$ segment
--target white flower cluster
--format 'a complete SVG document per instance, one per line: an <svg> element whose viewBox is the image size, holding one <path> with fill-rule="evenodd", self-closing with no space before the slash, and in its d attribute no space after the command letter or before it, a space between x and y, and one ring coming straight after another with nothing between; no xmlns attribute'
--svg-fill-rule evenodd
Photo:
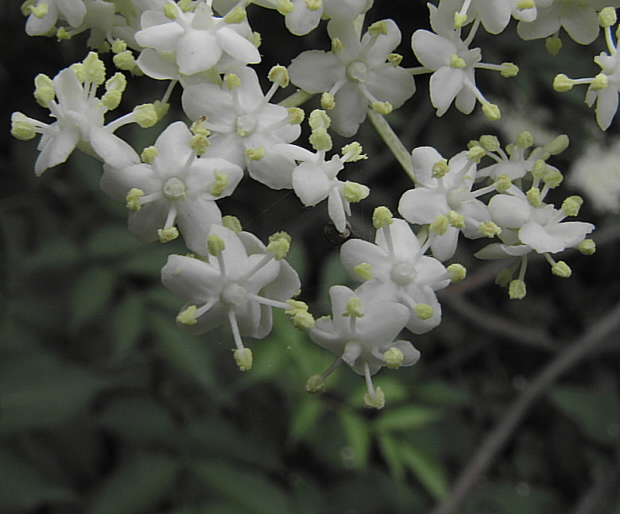
<svg viewBox="0 0 620 514"><path fill-rule="evenodd" d="M364 29L364 14L373 6L371 0L28 0L23 5L28 35L56 35L60 41L88 31L90 48L109 53L117 71L108 79L104 63L96 52L52 77L37 75L35 100L50 111L53 123L44 123L17 112L12 116L12 134L25 141L41 134L36 174L66 161L77 147L102 161L101 190L127 205L129 230L142 242L168 242L181 236L192 255L171 255L162 271L163 284L186 302L176 320L190 334L202 334L224 324L230 328L235 345L234 358L243 372L252 368L252 353L241 337L265 338L272 329L272 308L284 309L298 328L307 330L312 341L336 354L335 365L307 382L308 392L321 392L327 375L343 361L365 378L368 388L365 405L381 409L385 399L370 377L382 368L414 365L420 355L410 342L397 338L404 329L420 335L439 325L442 311L435 292L466 276L460 264L443 264L454 256L460 234L469 239L493 238L476 256L517 260L497 280L508 287L511 299L524 297L527 255L533 251L546 256L556 276L570 276L568 265L551 257L569 247L592 253L594 244L584 238L595 228L589 223L563 220L577 215L582 199L569 196L558 209L544 199L562 181L561 173L545 161L568 146L564 136L535 148L530 133L523 132L504 150L495 136L483 136L448 160L432 147L404 148L383 117L402 106L416 91L414 76L430 74L430 100L440 117L453 105L469 115L479 102L490 121L502 117L498 106L489 102L476 83L475 70L498 70L503 77L515 77L519 68L512 63L484 64L481 49L472 46L480 26L493 35L504 31L512 18L518 20L517 32L524 39L548 37L548 48L557 54L560 26L579 43L590 43L603 25L609 52L594 59L603 71L593 79L556 79L556 89L589 82L587 104L597 103L597 120L607 129L617 108L616 47L610 30L616 21L613 0L599 6L599 1L533 0L444 0L429 5L431 30L417 29L411 35L411 49L421 66L409 69L400 66L404 57L394 52L403 38L395 20L379 20ZM294 299L301 287L298 275L285 259L291 244L289 235L276 231L267 244L242 229L238 218L222 214L217 202L245 185L243 174L271 188L292 190L307 208L326 201L328 214L338 232L345 233L352 205L370 195L369 187L342 177L344 168L368 158L355 140L333 154L332 132L351 139L368 117L399 160L415 186L394 202L402 219L396 219L386 206L374 211L375 242L352 239L342 245L341 260L351 279L362 283L354 290L342 285L331 287L332 315L315 320L305 303ZM326 20L331 49L304 51L287 66L274 65L267 77L271 85L266 93L254 65L261 62L261 36L252 30L248 9L277 9L292 35L306 35ZM181 108L190 122L174 121L162 129L154 145L137 151L114 132L128 122L151 128L165 116L174 87L182 87ZM131 74L142 74L170 85L161 99L142 104L108 122L104 119L119 106ZM276 92L293 84L298 90L279 104L271 102ZM321 108L306 112L299 106L316 94ZM305 118L309 127L308 144L298 144Z"/></svg>

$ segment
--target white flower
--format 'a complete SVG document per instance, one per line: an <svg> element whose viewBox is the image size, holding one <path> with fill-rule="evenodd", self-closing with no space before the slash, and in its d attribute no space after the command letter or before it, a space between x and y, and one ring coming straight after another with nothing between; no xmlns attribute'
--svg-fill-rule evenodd
<svg viewBox="0 0 620 514"><path fill-rule="evenodd" d="M42 35L47 33L54 28L59 18L66 20L69 25L73 27L79 27L82 23L86 14L87 10L83 0L37 0L27 7L30 11L26 25L26 33L30 36Z"/></svg>
<svg viewBox="0 0 620 514"><path fill-rule="evenodd" d="M291 143L299 137L301 130L299 124L291 124L289 111L284 107L269 103L278 86L276 82L265 96L262 91L256 72L248 67L236 71L236 75L240 80L225 80L222 87L206 83L189 86L185 89L182 98L183 108L188 117L195 121L203 117L207 117L203 125L210 131L208 156L223 157L247 169L251 177L274 189L292 188L292 171L296 165L295 161L279 152L276 145L280 143ZM227 87L234 82L233 87Z"/></svg>
<svg viewBox="0 0 620 514"><path fill-rule="evenodd" d="M486 31L493 34L498 34L503 31L510 21L512 13L518 16L532 16L529 12L523 13L524 10L517 8L518 0L495 0L491 2L487 0L441 0L439 3L434 26L440 26L450 29L455 28L455 21L459 20L459 25L463 25L476 19L480 20ZM531 9L527 9L524 11L531 11Z"/></svg>
<svg viewBox="0 0 620 514"><path fill-rule="evenodd" d="M213 224L221 223L221 213L215 200L231 195L244 174L240 167L221 158L199 158L195 149L191 147L192 134L183 122L175 122L166 128L148 151L153 158L149 163L142 163L121 167L115 167L105 164L100 187L113 198L126 202L129 209L129 228L133 235L143 242L151 242L159 239L164 242L174 239L178 234L175 223L179 228L189 249L198 253L204 253L206 238Z"/></svg>
<svg viewBox="0 0 620 514"><path fill-rule="evenodd" d="M405 328L417 334L425 333L438 325L441 320L441 307L434 292L450 284L450 275L441 262L434 258L423 255L424 249L405 220L393 219L381 226L377 231L375 244L359 239L351 239L341 247L341 259L343 266L353 279L365 280L364 284L357 289L359 293L366 293L369 297L402 304L408 308L410 317Z"/></svg>
<svg viewBox="0 0 620 514"><path fill-rule="evenodd" d="M228 23L226 18L215 18L207 2L201 2L196 5L194 12L184 12L176 3L169 1L164 7L164 11L147 11L142 14L141 21L142 29L135 34L135 40L144 48L137 62L144 73L155 79L175 79L204 72L218 65L221 59L232 59L236 66L260 62L260 54L251 39L251 31L244 14L239 22L235 19L233 23Z"/></svg>
<svg viewBox="0 0 620 514"><path fill-rule="evenodd" d="M331 20L328 24L328 32L332 40L333 51L328 53L317 50L304 52L292 61L289 70L291 81L300 88L310 93L327 93L333 100L333 105L329 105L333 129L340 134L347 137L355 134L366 117L369 106L386 113L392 109L400 107L415 91L413 79L409 72L396 65L391 53L400 44L401 34L394 20L383 20L372 25L360 41L352 21Z"/></svg>
<svg viewBox="0 0 620 514"><path fill-rule="evenodd" d="M172 293L187 301L176 320L185 332L192 334L202 334L224 324L229 325L237 347L235 358L239 361L249 352L244 346L241 337L246 336L261 339L270 333L272 326L272 307L287 309L291 306L285 303L299 290L300 282L297 274L280 255L276 255L252 234L245 232L236 233L221 225L214 225L209 233L207 245L208 253L206 259L195 258L178 255L171 255L162 270L162 282ZM246 365L239 365L245 370L250 368ZM278 235L276 239L284 236Z"/></svg>

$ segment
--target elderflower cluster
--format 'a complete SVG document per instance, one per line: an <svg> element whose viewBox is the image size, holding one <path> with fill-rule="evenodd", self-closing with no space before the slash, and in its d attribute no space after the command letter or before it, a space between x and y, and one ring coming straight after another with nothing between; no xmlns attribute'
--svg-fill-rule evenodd
<svg viewBox="0 0 620 514"><path fill-rule="evenodd" d="M475 40L480 29L496 36L510 29L510 19L516 20L516 32L523 40L546 38L549 52L556 55L561 49L560 29L581 45L593 42L602 26L608 51L593 59L602 71L591 79L570 79L560 73L553 86L563 92L578 84L589 84L585 103L596 106L596 119L603 130L610 126L618 106L617 46L612 32L620 0L569 2L565 0L441 0L429 5L429 24L423 28L400 26L392 18L365 24L374 0L28 0L22 5L28 35L56 36L60 43L87 32L86 58L51 77L41 74L35 78L35 100L51 114L47 123L17 112L12 115L12 135L26 141L39 136L36 175L65 162L76 148L101 161L101 190L127 207L129 231L143 243L165 243L181 237L190 255L170 255L161 273L163 285L185 302L176 319L180 329L196 335L227 326L234 344L234 358L242 372L252 369L253 355L242 338L266 338L272 330L272 309L283 309L297 328L306 331L311 341L335 354L335 363L322 374L309 377L307 391L322 392L327 376L343 362L365 378L365 406L381 409L386 397L371 379L380 369L415 365L421 354L406 337L428 332L439 325L443 316L436 292L466 278L466 269L452 260L462 237L484 241L476 256L482 259L506 259L509 263L497 280L513 299L524 298L527 258L532 252L545 256L555 276L569 277L571 268L554 256L570 247L593 254L592 224L574 220L583 201L570 195L557 208L547 196L562 183L562 172L546 161L568 147L566 135L536 147L530 132L523 131L503 149L497 137L484 134L447 160L432 146L406 148L384 118L403 106L417 92L414 77L429 75L430 102L440 118L453 106L466 115L478 106L491 122L501 119L500 106L489 101L476 82L478 72L496 71L504 78L516 77L520 68L511 62L485 63ZM241 219L221 211L219 201L256 182L273 189L292 191L306 208L326 202L327 215L338 234L348 234L352 204L362 202L372 193L357 174L368 157L356 137L369 118L411 180L411 188L373 212L374 240L350 239L341 246L340 262L357 288L337 284L330 289L331 315L315 319L308 304L297 299L302 286L297 272L286 261L292 238L277 229L266 244L242 227ZM304 36L325 24L328 40L325 47L305 50L288 63L263 63L261 46L275 43L252 29L252 22L265 8L277 11L293 37ZM180 98L182 117L160 127L154 145L136 149L114 132L132 122L143 128L157 127L169 110L171 98ZM137 74L167 85L162 98L151 98L146 90L144 102L127 110L123 94ZM405 55L395 53L405 35L407 51L420 65L410 68L402 66ZM333 133L348 141L334 152ZM271 66L266 78L259 73L258 63ZM291 94L277 104L273 99L284 90ZM118 70L109 74L104 59ZM304 105L314 96L317 104Z"/></svg>

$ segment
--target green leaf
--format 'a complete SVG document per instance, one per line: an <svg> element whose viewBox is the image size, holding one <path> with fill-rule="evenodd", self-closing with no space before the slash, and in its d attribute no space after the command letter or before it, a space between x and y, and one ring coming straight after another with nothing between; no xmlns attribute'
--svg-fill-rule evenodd
<svg viewBox="0 0 620 514"><path fill-rule="evenodd" d="M387 464L393 477L399 480L403 478L405 470L400 449L400 444L392 435L380 434L377 438L381 453Z"/></svg>
<svg viewBox="0 0 620 514"><path fill-rule="evenodd" d="M74 329L79 329L103 311L110 301L114 290L117 276L112 270L102 267L95 266L86 270L79 276L73 290L71 300L71 324Z"/></svg>
<svg viewBox="0 0 620 514"><path fill-rule="evenodd" d="M113 358L117 359L121 359L130 353L136 347L141 335L146 331L145 316L145 310L142 296L137 294L133 294L123 298L114 308L111 317L111 332L113 348Z"/></svg>
<svg viewBox="0 0 620 514"><path fill-rule="evenodd" d="M461 388L457 388L440 381L434 381L417 385L415 389L415 398L424 402L436 405L455 406L461 406L467 403L469 399L469 394Z"/></svg>
<svg viewBox="0 0 620 514"><path fill-rule="evenodd" d="M169 413L149 398L121 398L115 400L104 407L98 416L100 424L104 427L128 439L136 441L163 440L174 431L174 423Z"/></svg>
<svg viewBox="0 0 620 514"><path fill-rule="evenodd" d="M0 495L0 511L7 512L17 510L33 509L43 502L64 502L76 499L72 491L55 483L47 476L37 469L31 466L10 449L5 447L0 447Z"/></svg>
<svg viewBox="0 0 620 514"><path fill-rule="evenodd" d="M354 464L360 468L365 468L367 464L369 455L371 438L368 423L358 415L351 411L343 410L339 412L340 421L344 430L349 447L353 450Z"/></svg>
<svg viewBox="0 0 620 514"><path fill-rule="evenodd" d="M197 477L210 487L216 490L225 497L238 505L244 514L291 514L287 495L283 490L259 474L239 469L224 462L216 462L212 460L208 462L198 462L193 465L193 469Z"/></svg>
<svg viewBox="0 0 620 514"><path fill-rule="evenodd" d="M178 468L176 462L170 458L163 455L153 454L144 454L137 457L121 466L108 480L95 496L89 514L135 514L147 511L152 512L148 509L161 499L171 487Z"/></svg>
<svg viewBox="0 0 620 514"><path fill-rule="evenodd" d="M442 416L441 411L428 407L416 405L410 405L391 409L386 409L376 420L374 426L377 431L384 432L401 431L410 430L421 427L434 422Z"/></svg>
<svg viewBox="0 0 620 514"><path fill-rule="evenodd" d="M112 224L108 224L103 226L93 233L87 243L86 248L90 257L95 258L112 258L124 255L141 248L144 246L130 234L126 227Z"/></svg>
<svg viewBox="0 0 620 514"><path fill-rule="evenodd" d="M616 443L618 439L618 427L620 427L620 402L615 394L591 390L586 388L574 387L555 387L549 391L548 396L552 403L561 411L578 424L586 434L600 442L607 443Z"/></svg>
<svg viewBox="0 0 620 514"><path fill-rule="evenodd" d="M432 496L437 500L441 500L446 496L448 489L448 483L446 475L440 463L429 455L419 449L403 443L400 447L403 462L414 474Z"/></svg>
<svg viewBox="0 0 620 514"><path fill-rule="evenodd" d="M2 400L2 416L0 426L0 433L10 433L23 430L55 427L64 423L88 406L98 392L107 382L79 367L58 360L50 354L38 352L21 354L0 363L0 396Z"/></svg>
<svg viewBox="0 0 620 514"><path fill-rule="evenodd" d="M34 255L30 256L23 264L26 269L34 270L39 269L52 269L57 270L74 268L79 262L81 258L80 250L74 241L62 237L58 237L43 242Z"/></svg>

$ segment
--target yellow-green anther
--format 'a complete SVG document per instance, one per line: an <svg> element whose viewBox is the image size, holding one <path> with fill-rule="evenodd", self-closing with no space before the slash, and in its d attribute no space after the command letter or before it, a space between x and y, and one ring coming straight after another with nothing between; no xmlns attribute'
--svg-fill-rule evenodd
<svg viewBox="0 0 620 514"><path fill-rule="evenodd" d="M214 173L215 179L214 183L213 183L209 192L212 196L217 197L221 196L225 191L228 186L228 175L216 170ZM200 136L193 136L196 137L202 137Z"/></svg>
<svg viewBox="0 0 620 514"><path fill-rule="evenodd" d="M86 74L85 67L83 63L75 63L69 66L69 67L75 74L79 81L79 82L83 83L85 80Z"/></svg>
<svg viewBox="0 0 620 514"><path fill-rule="evenodd" d="M509 156L512 156L513 153L517 147L518 146L513 143L509 143L505 148L506 152Z"/></svg>
<svg viewBox="0 0 620 514"><path fill-rule="evenodd" d="M11 135L16 138L25 141L33 139L36 135L35 127L28 119L23 113L17 112L13 112L11 119Z"/></svg>
<svg viewBox="0 0 620 514"><path fill-rule="evenodd" d="M485 236L489 238L493 238L501 233L501 228L496 224L492 221L486 221L480 223L479 228L481 233Z"/></svg>
<svg viewBox="0 0 620 514"><path fill-rule="evenodd" d="M251 41L256 48L260 48L260 47L262 43L262 38L261 34L257 32L253 32L251 36Z"/></svg>
<svg viewBox="0 0 620 514"><path fill-rule="evenodd" d="M288 109L288 123L292 125L296 125L300 124L303 120L305 116L305 112L300 108L296 107L292 107Z"/></svg>
<svg viewBox="0 0 620 514"><path fill-rule="evenodd" d="M470 160L474 162L479 163L481 160L486 154L486 152L482 146L473 146L468 150L466 155L468 160Z"/></svg>
<svg viewBox="0 0 620 514"><path fill-rule="evenodd" d="M561 134L548 143L543 146L544 150L546 150L549 154L553 155L557 155L561 153L569 147L570 141L567 135Z"/></svg>
<svg viewBox="0 0 620 514"><path fill-rule="evenodd" d="M157 230L158 236L161 243L167 243L173 241L179 237L179 232L177 228L172 226L166 228Z"/></svg>
<svg viewBox="0 0 620 514"><path fill-rule="evenodd" d="M224 82L226 86L229 90L232 90L236 88L241 86L241 81L237 74L232 73L228 73L224 78Z"/></svg>
<svg viewBox="0 0 620 514"><path fill-rule="evenodd" d="M164 15L171 20L175 20L176 19L178 15L177 6L174 4L170 3L166 3L163 8Z"/></svg>
<svg viewBox="0 0 620 514"><path fill-rule="evenodd" d="M313 394L319 394L325 391L326 386L326 382L324 378L318 374L310 376L305 385L305 389L308 393Z"/></svg>
<svg viewBox="0 0 620 514"><path fill-rule="evenodd" d="M126 207L130 210L134 212L138 212L140 210L141 206L140 198L145 195L144 191L140 189L136 188L132 188L126 196Z"/></svg>
<svg viewBox="0 0 620 514"><path fill-rule="evenodd" d="M246 158L250 161L257 161L263 158L265 154L264 148L260 147L259 148L251 149L246 149L244 153L245 153Z"/></svg>
<svg viewBox="0 0 620 514"><path fill-rule="evenodd" d="M467 21L468 20L468 16L464 13L456 12L454 15L454 29L457 30L463 27Z"/></svg>
<svg viewBox="0 0 620 514"><path fill-rule="evenodd" d="M336 54L344 49L344 46L342 42L339 38L336 37L332 39L331 44L331 49L332 53Z"/></svg>
<svg viewBox="0 0 620 514"><path fill-rule="evenodd" d="M268 253L272 255L275 260L281 260L285 258L289 251L291 243L291 239L290 235L285 232L276 232L269 237L269 242L266 249Z"/></svg>
<svg viewBox="0 0 620 514"><path fill-rule="evenodd" d="M235 233L238 233L242 231L242 226L240 220L235 216L231 215L227 215L222 217L222 225L230 230Z"/></svg>
<svg viewBox="0 0 620 514"><path fill-rule="evenodd" d="M370 25L367 31L371 36L386 35L388 34L388 26L386 22L382 20L374 23Z"/></svg>
<svg viewBox="0 0 620 514"><path fill-rule="evenodd" d="M500 193L506 192L512 185L512 181L510 176L506 174L504 174L497 177L495 184L496 190Z"/></svg>
<svg viewBox="0 0 620 514"><path fill-rule="evenodd" d="M482 135L479 141L481 146L488 152L494 152L498 150L501 146L499 141L497 137L492 135Z"/></svg>
<svg viewBox="0 0 620 514"><path fill-rule="evenodd" d="M193 0L179 0L177 5L178 5L180 9L184 12L192 12L195 7L195 1Z"/></svg>
<svg viewBox="0 0 620 514"><path fill-rule="evenodd" d="M598 91L604 89L608 87L608 76L602 73L598 73L594 78L591 83L591 86L594 91Z"/></svg>
<svg viewBox="0 0 620 514"><path fill-rule="evenodd" d="M539 188L535 187L531 187L526 193L527 200L533 207L537 208L541 206L542 204L541 192Z"/></svg>
<svg viewBox="0 0 620 514"><path fill-rule="evenodd" d="M314 328L315 321L312 315L308 310L308 305L304 302L290 299L285 302L290 305L291 308L285 310L285 312L291 319L296 328L306 331Z"/></svg>
<svg viewBox="0 0 620 514"><path fill-rule="evenodd" d="M559 53L563 45L561 39L556 35L548 37L545 41L545 46L549 54L556 57Z"/></svg>
<svg viewBox="0 0 620 514"><path fill-rule="evenodd" d="M305 302L298 300L293 299L289 299L284 302L290 305L290 309L285 310L285 313L291 313L299 311L308 311L309 307L308 306Z"/></svg>
<svg viewBox="0 0 620 514"><path fill-rule="evenodd" d="M89 53L83 62L85 75L85 81L99 85L103 84L105 82L106 72L104 63L98 56L97 52L89 52Z"/></svg>
<svg viewBox="0 0 620 514"><path fill-rule="evenodd" d="M180 312L176 318L176 320L179 324L186 325L192 325L198 322L195 317L197 310L197 305L191 305L187 307L187 308Z"/></svg>
<svg viewBox="0 0 620 514"><path fill-rule="evenodd" d="M434 314L434 308L428 304L418 303L414 308L415 315L422 320L427 320L432 318Z"/></svg>
<svg viewBox="0 0 620 514"><path fill-rule="evenodd" d="M530 147L534 145L534 140L532 134L528 131L522 131L517 135L516 143L519 148L525 149Z"/></svg>
<svg viewBox="0 0 620 514"><path fill-rule="evenodd" d="M158 156L158 151L156 147L154 146L150 146L145 148L144 149L140 156L143 163L150 164L153 162L154 158Z"/></svg>
<svg viewBox="0 0 620 514"><path fill-rule="evenodd" d="M523 299L526 295L526 283L522 280L516 279L509 282L508 293L510 299Z"/></svg>
<svg viewBox="0 0 620 514"><path fill-rule="evenodd" d="M596 246L594 241L590 239L586 239L580 243L575 247L581 254L586 255L590 255L594 254L596 250Z"/></svg>
<svg viewBox="0 0 620 514"><path fill-rule="evenodd" d="M345 181L342 191L342 195L348 202L352 203L356 203L368 197L370 190L367 186L355 182L349 181Z"/></svg>
<svg viewBox="0 0 620 514"><path fill-rule="evenodd" d="M476 146L480 146L480 142L477 140L469 140L467 144L467 148L468 150Z"/></svg>
<svg viewBox="0 0 620 514"><path fill-rule="evenodd" d="M31 7L35 5L35 0L26 0L21 4L20 9L24 17L28 17L31 13Z"/></svg>
<svg viewBox="0 0 620 514"><path fill-rule="evenodd" d="M206 245L209 254L217 257L225 248L225 242L221 237L216 234L212 234L207 237Z"/></svg>
<svg viewBox="0 0 620 514"><path fill-rule="evenodd" d="M393 223L393 216L391 212L386 206L380 206L374 209L372 220L373 225L376 230L378 230L384 227Z"/></svg>
<svg viewBox="0 0 620 514"><path fill-rule="evenodd" d="M48 14L49 10L49 5L46 3L42 3L36 6L30 6L30 11L34 16L38 18L42 18Z"/></svg>
<svg viewBox="0 0 620 514"><path fill-rule="evenodd" d="M561 278L569 278L572 273L571 268L563 261L558 261L557 263L553 264L551 268L552 274Z"/></svg>
<svg viewBox="0 0 620 514"><path fill-rule="evenodd" d="M127 50L114 55L113 60L114 65L119 69L127 71L131 71L136 65L135 58L131 51Z"/></svg>
<svg viewBox="0 0 620 514"><path fill-rule="evenodd" d="M512 269L502 269L496 276L495 280L495 284L501 287L507 287L512 280L513 274Z"/></svg>
<svg viewBox="0 0 620 514"><path fill-rule="evenodd" d="M47 108L49 107L49 102L55 98L55 92L54 85L52 79L48 76L44 74L38 74L35 78L35 89L34 96L36 100L42 107Z"/></svg>
<svg viewBox="0 0 620 514"><path fill-rule="evenodd" d="M190 139L190 147L195 151L197 155L201 155L206 152L210 144L210 143L206 135L200 134L194 134Z"/></svg>
<svg viewBox="0 0 620 514"><path fill-rule="evenodd" d="M248 348L244 348L240 349L235 349L233 355L234 359L240 370L240 371L245 372L251 370L253 363L253 356L251 350Z"/></svg>
<svg viewBox="0 0 620 514"><path fill-rule="evenodd" d="M563 180L563 175L559 170L555 169L550 169L544 176L542 179L545 184L550 188L555 188L559 186Z"/></svg>
<svg viewBox="0 0 620 514"><path fill-rule="evenodd" d="M115 91L124 92L127 84L127 80L124 74L117 72L111 78L106 81L105 86L106 91L110 91L115 90Z"/></svg>
<svg viewBox="0 0 620 514"><path fill-rule="evenodd" d="M325 111L318 109L314 109L310 114L308 121L309 126L313 131L319 128L328 129L331 123L331 120Z"/></svg>
<svg viewBox="0 0 620 514"><path fill-rule="evenodd" d="M536 7L534 0L519 0L517 4L517 8L520 9L525 9L532 8Z"/></svg>
<svg viewBox="0 0 620 514"><path fill-rule="evenodd" d="M354 273L364 280L373 280L372 269L372 265L369 263L360 263L353 268Z"/></svg>
<svg viewBox="0 0 620 514"><path fill-rule="evenodd" d="M392 53L387 55L387 61L395 67L398 67L401 63L404 57L400 54Z"/></svg>
<svg viewBox="0 0 620 514"><path fill-rule="evenodd" d="M314 11L319 10L322 6L322 0L305 0L305 3L308 9Z"/></svg>
<svg viewBox="0 0 620 514"><path fill-rule="evenodd" d="M450 210L448 213L448 221L451 226L458 229L464 228L465 224L465 216L460 213L454 210Z"/></svg>
<svg viewBox="0 0 620 514"><path fill-rule="evenodd" d="M294 5L291 0L278 0L278 5L277 9L280 14L284 15L292 13L294 9Z"/></svg>
<svg viewBox="0 0 620 514"><path fill-rule="evenodd" d="M112 43L111 50L114 54L117 54L123 52L127 50L127 46L126 42L120 39L117 39Z"/></svg>
<svg viewBox="0 0 620 514"><path fill-rule="evenodd" d="M561 209L567 216L577 216L579 212L580 208L583 203L583 199L579 196L575 195L566 198L562 204Z"/></svg>
<svg viewBox="0 0 620 514"><path fill-rule="evenodd" d="M537 159L534 164L532 171L533 179L539 180L543 178L546 174L548 168L546 162L542 159Z"/></svg>
<svg viewBox="0 0 620 514"><path fill-rule="evenodd" d="M385 405L385 395L381 388L377 386L374 396L371 396L370 393L365 393L363 399L365 407L369 408L373 408L378 410L383 408Z"/></svg>
<svg viewBox="0 0 620 514"><path fill-rule="evenodd" d="M335 106L335 99L334 95L328 92L324 92L321 96L320 101L321 108L325 110L332 110Z"/></svg>
<svg viewBox="0 0 620 514"><path fill-rule="evenodd" d="M507 78L511 78L517 76L519 72L519 67L513 63L508 62L504 62L503 64L502 62L502 69L500 73L502 77Z"/></svg>
<svg viewBox="0 0 620 514"><path fill-rule="evenodd" d="M616 10L612 7L605 7L599 12L598 16L598 20L601 27L611 27L615 25L617 20Z"/></svg>
<svg viewBox="0 0 620 514"><path fill-rule="evenodd" d="M466 276L467 272L466 268L462 265L458 263L454 263L449 265L446 269L450 273L451 277L451 282L456 283L461 282Z"/></svg>
<svg viewBox="0 0 620 514"><path fill-rule="evenodd" d="M442 159L436 162L432 166L432 176L435 178L440 178L450 171L450 167L446 159Z"/></svg>
<svg viewBox="0 0 620 514"><path fill-rule="evenodd" d="M390 102L386 101L384 102L374 101L376 102L372 102L371 106L372 110L384 116L389 114L393 111L393 107Z"/></svg>
<svg viewBox="0 0 620 514"><path fill-rule="evenodd" d="M501 113L499 107L495 104L487 102L482 104L482 110L484 114L489 120L494 121L498 121L501 117Z"/></svg>
<svg viewBox="0 0 620 514"><path fill-rule="evenodd" d="M284 66L278 65L272 67L268 74L268 78L272 83L276 83L283 88L289 86L289 75L287 70Z"/></svg>
<svg viewBox="0 0 620 514"><path fill-rule="evenodd" d="M358 142L355 141L351 143L342 147L341 151L341 155L343 156L349 155L346 160L346 162L355 162L367 159L367 155L363 154L363 150L362 145Z"/></svg>
<svg viewBox="0 0 620 514"><path fill-rule="evenodd" d="M568 91L572 89L575 81L564 74L559 74L554 78L553 85L553 89L558 92L564 92Z"/></svg>
<svg viewBox="0 0 620 514"><path fill-rule="evenodd" d="M316 151L328 151L332 149L333 143L331 137L325 128L317 128L313 129L312 133L309 138L309 142Z"/></svg>
<svg viewBox="0 0 620 514"><path fill-rule="evenodd" d="M463 58L459 57L457 54L453 54L450 56L449 63L450 67L458 69L462 69L466 67L466 64Z"/></svg>
<svg viewBox="0 0 620 514"><path fill-rule="evenodd" d="M65 41L69 40L73 37L72 36L64 27L60 27L56 32L56 36L58 41Z"/></svg>
<svg viewBox="0 0 620 514"><path fill-rule="evenodd" d="M136 106L133 111L135 115L135 121L140 127L144 128L148 128L154 126L158 122L159 118L156 111L154 104L141 104L143 105Z"/></svg>
<svg viewBox="0 0 620 514"><path fill-rule="evenodd" d="M353 296L348 300L347 305L343 314L343 316L348 317L353 316L351 317L360 318L364 316L362 309L361 301L359 297Z"/></svg>
<svg viewBox="0 0 620 514"><path fill-rule="evenodd" d="M238 6L234 8L224 16L224 22L231 24L237 24L243 22L247 17L247 13L242 7Z"/></svg>
<svg viewBox="0 0 620 514"><path fill-rule="evenodd" d="M404 360L404 356L401 350L395 347L392 347L383 353L383 358L388 368L393 369L397 369L402 366Z"/></svg>
<svg viewBox="0 0 620 514"><path fill-rule="evenodd" d="M101 98L101 104L108 110L112 110L118 107L121 101L122 97L122 92L118 90L110 90L105 93Z"/></svg>
<svg viewBox="0 0 620 514"><path fill-rule="evenodd" d="M449 223L447 215L439 214L435 219L430 225L430 231L437 234L442 235L446 232L449 227Z"/></svg>

